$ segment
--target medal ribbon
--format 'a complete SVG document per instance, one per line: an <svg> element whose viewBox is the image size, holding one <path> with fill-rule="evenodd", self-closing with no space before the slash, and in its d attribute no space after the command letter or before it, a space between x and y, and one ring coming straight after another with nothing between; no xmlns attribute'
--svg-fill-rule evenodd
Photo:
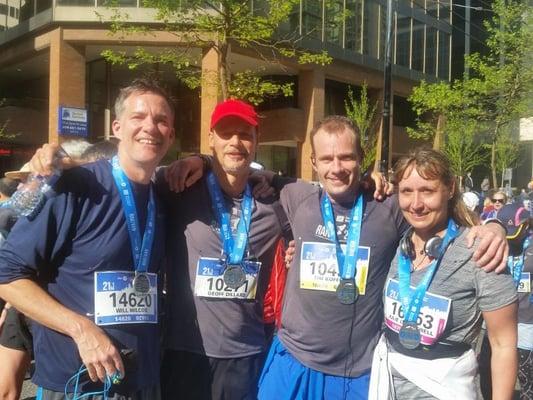
<svg viewBox="0 0 533 400"><path fill-rule="evenodd" d="M141 273L145 273L148 269L155 233L155 221L156 219L154 194L152 185L150 185L149 199L147 207L147 214L146 225L142 239L140 233L140 226L138 218L134 195L129 181L119 164L118 156L115 156L111 161L114 180L120 196L126 219L133 259L135 264L135 271Z"/></svg>
<svg viewBox="0 0 533 400"><path fill-rule="evenodd" d="M248 242L248 234L251 222L252 206L252 194L250 184L246 185L241 206L241 216L237 228L236 236L234 238L231 227L230 215L226 208L224 198L219 184L213 172L210 172L207 177L208 188L213 205L213 209L220 225L220 235L223 245L224 253L227 257L228 264L241 264L244 257L245 250Z"/></svg>
<svg viewBox="0 0 533 400"><path fill-rule="evenodd" d="M523 243L523 248L521 254L518 256L508 256L507 265L510 272L513 278L516 287L518 287L520 282L524 264L525 251L529 247L530 243L530 237L528 236Z"/></svg>
<svg viewBox="0 0 533 400"><path fill-rule="evenodd" d="M455 222L450 218L448 222L448 227L441 246L438 258L427 267L427 271L412 295L410 293L411 259L400 250L398 268L399 280L399 292L405 315L404 322L416 323L423 301L426 292L429 286L449 244L459 235L459 228Z"/></svg>
<svg viewBox="0 0 533 400"><path fill-rule="evenodd" d="M337 232L332 204L326 192L324 193L321 200L321 208L323 221L325 225L327 233L329 239L335 242L336 246L336 254L340 277L344 279L354 280L356 273L356 269L357 255L359 246L363 211L363 195L359 194L355 204L352 209L348 229L348 233L346 245L346 255L343 251L337 236Z"/></svg>

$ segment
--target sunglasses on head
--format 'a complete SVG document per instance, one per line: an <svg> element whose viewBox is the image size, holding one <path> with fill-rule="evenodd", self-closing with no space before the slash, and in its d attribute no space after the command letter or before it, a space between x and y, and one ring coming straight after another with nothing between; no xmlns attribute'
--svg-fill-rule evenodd
<svg viewBox="0 0 533 400"><path fill-rule="evenodd" d="M502 203L502 204L504 203L504 199L502 198L493 198L492 201L494 203Z"/></svg>

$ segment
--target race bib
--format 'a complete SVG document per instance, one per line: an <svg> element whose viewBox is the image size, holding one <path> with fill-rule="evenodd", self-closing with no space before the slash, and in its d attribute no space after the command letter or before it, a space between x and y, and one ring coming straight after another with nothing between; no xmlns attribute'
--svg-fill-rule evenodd
<svg viewBox="0 0 533 400"><path fill-rule="evenodd" d="M223 278L224 270L224 266L220 259L202 257L198 260L195 287L195 295L199 297L233 299L255 299L256 295L258 274L261 266L261 262L249 261L243 261L243 266L246 278L243 284L236 289L231 288L226 285Z"/></svg>
<svg viewBox="0 0 533 400"><path fill-rule="evenodd" d="M417 321L417 325L421 335L421 343L424 345L431 345L435 343L445 330L451 305L451 299L438 295L426 291ZM399 294L399 288L398 281L389 279L385 289L385 302L384 306L385 322L390 329L396 332L400 332L404 318L404 311ZM413 294L415 288L411 286L410 293Z"/></svg>
<svg viewBox="0 0 533 400"><path fill-rule="evenodd" d="M300 262L300 288L305 289L328 291L335 292L340 281L340 277L336 255L336 245L332 243L308 242L302 242ZM370 251L369 247L360 246L357 255L356 274L355 279L358 289L360 295L364 295L366 290L366 285L368 274ZM341 245L344 251L345 246Z"/></svg>
<svg viewBox="0 0 533 400"><path fill-rule="evenodd" d="M520 281L519 282L517 290L520 293L530 293L531 291L531 273L529 272L522 272Z"/></svg>
<svg viewBox="0 0 533 400"><path fill-rule="evenodd" d="M98 325L129 324L136 323L158 323L157 306L157 274L153 273L147 273L150 285L148 293L137 293L133 288L133 280L136 273L129 271L109 271L105 272L94 272L95 323Z"/></svg>

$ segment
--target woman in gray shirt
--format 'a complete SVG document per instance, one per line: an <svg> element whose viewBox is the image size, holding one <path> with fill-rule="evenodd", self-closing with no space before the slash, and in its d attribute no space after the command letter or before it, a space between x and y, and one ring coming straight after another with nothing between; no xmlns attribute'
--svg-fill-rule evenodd
<svg viewBox="0 0 533 400"><path fill-rule="evenodd" d="M412 227L402 240L390 270L384 292L385 332L375 351L370 388L370 399L473 399L477 397L475 382L477 364L472 345L478 335L483 317L486 322L492 349L493 399L511 399L516 378L517 360L516 349L516 291L510 276L488 273L477 267L471 259L473 250L467 247L465 237L470 227L477 223L476 217L467 210L455 185L455 179L445 155L431 149L419 149L401 159L396 166L395 179L399 189L398 200L403 215Z"/></svg>

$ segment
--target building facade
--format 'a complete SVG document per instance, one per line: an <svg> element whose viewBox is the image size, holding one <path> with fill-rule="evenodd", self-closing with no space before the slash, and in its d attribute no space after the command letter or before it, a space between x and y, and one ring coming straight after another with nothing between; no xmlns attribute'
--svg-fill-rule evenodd
<svg viewBox="0 0 533 400"><path fill-rule="evenodd" d="M35 149L45 141L61 141L71 136L59 134L59 124L65 108L86 111L89 141L110 136L113 102L119 87L145 72L142 68L132 70L122 66L112 66L101 57L104 49L131 52L140 46L150 52L183 45L177 36L161 31L153 35L131 34L123 36L110 35L106 21L110 14L102 0L0 0L0 146L0 171L19 167ZM279 65L266 64L248 51L233 45L230 60L233 73L255 66L262 66L263 73L273 80L293 83L293 97L272 99L259 106L263 116L258 160L268 168L309 179L313 178L309 159L311 152L308 134L315 122L328 114L343 114L348 87L358 88L366 82L372 100L380 103L383 98L383 63L385 43L386 0L301 0L285 27L299 32L306 48L318 50L325 49L335 60L328 66L303 66L287 61ZM393 22L393 103L389 159L393 161L416 143L406 135L406 127L413 125L414 116L406 99L419 81L449 80L463 73L463 59L466 43L471 36L466 29L469 24L464 13L458 12L450 0L397 0ZM168 158L196 152L209 152L207 140L209 115L220 97L217 88L207 84L194 91L178 82L169 66L157 65L157 74L168 83L177 101L176 144ZM142 0L118 0L119 4L135 23L154 23L154 10L142 6ZM218 71L219 65L213 50L198 48L196 60L192 67L200 69L203 75ZM337 18L348 9L347 18Z"/></svg>

